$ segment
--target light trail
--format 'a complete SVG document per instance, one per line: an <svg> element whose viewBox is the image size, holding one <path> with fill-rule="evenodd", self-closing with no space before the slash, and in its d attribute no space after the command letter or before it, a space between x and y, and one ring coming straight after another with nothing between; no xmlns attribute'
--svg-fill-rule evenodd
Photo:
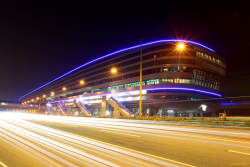
<svg viewBox="0 0 250 167"><path fill-rule="evenodd" d="M250 153L247 153L235 151L231 150L226 150L229 152L241 154L246 155L250 155Z"/></svg>
<svg viewBox="0 0 250 167"><path fill-rule="evenodd" d="M203 137L199 135L184 134L181 132L185 132L191 133L189 132L196 133L202 133L211 135L231 137L239 137L249 139L249 137L250 133L245 133L247 132L241 133L238 132L236 133L232 131L230 132L224 132L220 130L215 131L213 130L204 130L189 128L182 128L180 127L176 128L169 126L164 126L164 127L157 125L151 125L144 124L142 125L130 123L116 123L101 121L89 121L88 119L84 119L84 123L81 122L76 120L72 121L71 119L67 120L58 118L60 119L56 120L51 120L55 123L74 125L80 126L84 126L98 128L110 130L114 130L118 129L127 130L150 132L155 133L162 133L166 134L166 133L179 135L193 137L205 138L209 139L208 137ZM246 143L246 142L235 140L231 140L229 139L227 140L219 138L211 137L209 138L211 139L222 140L232 142ZM122 131L124 132L128 132L129 131ZM152 133L148 133L149 135Z"/></svg>
<svg viewBox="0 0 250 167"><path fill-rule="evenodd" d="M9 167L3 163L0 161L0 165L2 165L4 167Z"/></svg>
<svg viewBox="0 0 250 167"><path fill-rule="evenodd" d="M116 146L111 144L72 134L63 131L57 130L36 124L22 120L18 118L20 116L14 116L8 117L8 115L1 114L0 121L0 136L4 136L4 138L30 152L35 152L36 157L48 163L52 164L52 166L61 166L57 164L62 164L66 166L79 166L81 164L86 164L83 166L153 166L193 166L191 165L173 160L160 157L129 149L122 147ZM72 122L67 123L71 125L77 125Z"/></svg>
<svg viewBox="0 0 250 167"><path fill-rule="evenodd" d="M111 119L103 118L105 119L98 118L100 119L91 118L71 117L64 117L60 116L55 119L54 116L32 116L28 114L22 115L23 114L19 115L19 118L35 120L46 120L52 122L68 124L73 124L78 125L82 124L82 123L84 119L84 123L88 123L92 124L96 126L101 125L101 126L108 125L122 126L129 127L134 127L147 129L162 130L176 131L187 132L198 133L222 135L227 136L231 135L232 137L239 136L239 135L244 136L249 139L250 135L250 132L238 132L231 130L232 131L213 130L197 129L184 127L186 128L179 127L167 126L163 126L151 124L137 124L141 122L139 121L135 123L133 121L131 124L130 120L126 120L123 122L111 122L114 121L118 121L115 119Z"/></svg>
<svg viewBox="0 0 250 167"><path fill-rule="evenodd" d="M142 136L128 134L124 133L112 132L113 131L101 130L99 131L104 131L105 132L118 134L130 136L136 137L140 137Z"/></svg>

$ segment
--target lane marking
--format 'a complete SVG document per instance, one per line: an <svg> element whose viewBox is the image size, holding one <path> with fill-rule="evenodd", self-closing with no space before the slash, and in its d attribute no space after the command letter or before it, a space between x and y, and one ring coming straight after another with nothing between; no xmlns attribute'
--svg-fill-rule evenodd
<svg viewBox="0 0 250 167"><path fill-rule="evenodd" d="M71 133L67 132L66 133L77 136L78 137L90 140L96 142L111 146L122 149L137 153L148 156L159 159L166 161L175 163L183 165L190 167L197 167L192 165L191 165L177 161L161 157L147 153L142 152L131 149L124 147L108 143L93 139L86 137L85 137Z"/></svg>
<svg viewBox="0 0 250 167"><path fill-rule="evenodd" d="M101 130L98 131L102 131L112 133L118 134L131 136L136 137L140 137L142 136L128 134L124 133L115 132L111 131Z"/></svg>
<svg viewBox="0 0 250 167"><path fill-rule="evenodd" d="M136 153L137 153L151 157L159 159L166 161L175 163L180 164L191 167L195 167L195 166L184 163L177 161L165 158L150 154L138 151L131 149L125 147L119 146L112 144L104 142L90 138L82 136L69 132L57 129L56 130L56 131L67 134L78 137L84 139L85 139L99 143L115 147L121 149L122 149ZM54 129L49 127L48 127L50 129ZM42 126L42 127L44 126L40 125L38 126Z"/></svg>
<svg viewBox="0 0 250 167"><path fill-rule="evenodd" d="M0 161L0 165L4 167L9 167L3 163Z"/></svg>
<svg viewBox="0 0 250 167"><path fill-rule="evenodd" d="M227 150L226 151L234 153L242 154L246 155L250 155L250 153L238 152L239 151Z"/></svg>

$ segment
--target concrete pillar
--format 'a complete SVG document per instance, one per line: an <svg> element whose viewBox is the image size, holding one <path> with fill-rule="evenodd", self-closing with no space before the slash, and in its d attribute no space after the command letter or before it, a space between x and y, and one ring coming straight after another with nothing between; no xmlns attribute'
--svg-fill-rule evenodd
<svg viewBox="0 0 250 167"><path fill-rule="evenodd" d="M120 116L120 112L115 108L114 109L114 116Z"/></svg>
<svg viewBox="0 0 250 167"><path fill-rule="evenodd" d="M106 116L106 109L107 103L106 96L102 96L102 101L101 112L101 116Z"/></svg>
<svg viewBox="0 0 250 167"><path fill-rule="evenodd" d="M198 117L198 115L199 114L195 113L195 117Z"/></svg>
<svg viewBox="0 0 250 167"><path fill-rule="evenodd" d="M76 108L75 109L76 105L76 100L74 100L73 105L72 117L73 116L75 116L75 112Z"/></svg>
<svg viewBox="0 0 250 167"><path fill-rule="evenodd" d="M203 113L200 113L200 116L203 117Z"/></svg>

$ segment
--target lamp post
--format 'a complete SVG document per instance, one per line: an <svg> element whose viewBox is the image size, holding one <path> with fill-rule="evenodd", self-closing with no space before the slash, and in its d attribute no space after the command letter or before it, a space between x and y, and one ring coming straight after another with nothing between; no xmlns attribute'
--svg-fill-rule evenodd
<svg viewBox="0 0 250 167"><path fill-rule="evenodd" d="M139 117L141 117L142 109L142 38L141 41L141 47L140 62L140 91L139 106Z"/></svg>

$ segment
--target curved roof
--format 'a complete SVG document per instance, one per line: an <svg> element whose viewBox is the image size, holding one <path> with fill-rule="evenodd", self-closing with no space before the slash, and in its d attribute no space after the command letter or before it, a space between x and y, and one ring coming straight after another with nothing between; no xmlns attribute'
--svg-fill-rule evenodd
<svg viewBox="0 0 250 167"><path fill-rule="evenodd" d="M62 75L47 83L28 93L22 96L17 100L19 100L24 97L44 87L56 81L69 74L70 74L75 71L85 66L95 62L102 59L116 54L119 53L133 49L141 47L141 45L138 45L134 46L122 49L111 53L100 57L88 62L83 64L84 65L79 66L68 72ZM213 52L215 52L214 50L206 46L196 42L192 41L184 40L172 39L170 40L159 40L143 44L142 45L142 46L146 46L158 43L169 42L180 42L193 44L198 45L209 50Z"/></svg>

